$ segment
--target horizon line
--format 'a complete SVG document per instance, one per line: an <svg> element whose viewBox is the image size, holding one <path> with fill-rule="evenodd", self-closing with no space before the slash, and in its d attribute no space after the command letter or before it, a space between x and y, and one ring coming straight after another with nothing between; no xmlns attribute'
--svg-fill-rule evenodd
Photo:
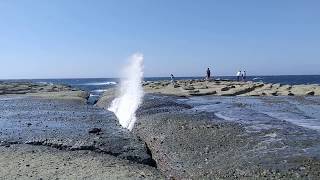
<svg viewBox="0 0 320 180"><path fill-rule="evenodd" d="M63 77L65 78L15 78L1 79L0 77L0 81L7 80L38 80L63 79L121 79L121 77L73 77L67 78ZM320 74L284 74L280 75L248 75L247 77L261 76L265 77L276 76L320 76ZM204 76L175 76L175 78L202 78L206 76ZM171 76L145 76L147 77L142 77L145 78L168 78ZM237 77L234 75L219 75L217 76L212 76L215 77Z"/></svg>

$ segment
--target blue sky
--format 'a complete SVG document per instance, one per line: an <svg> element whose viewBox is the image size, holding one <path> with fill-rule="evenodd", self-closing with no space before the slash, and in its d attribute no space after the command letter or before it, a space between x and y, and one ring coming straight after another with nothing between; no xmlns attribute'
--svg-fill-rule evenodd
<svg viewBox="0 0 320 180"><path fill-rule="evenodd" d="M246 69L248 74L261 75L300 74L320 74L320 1L314 0L270 0L266 1L246 0L201 0L197 1L191 0L23 0L0 0L0 79L15 78L70 78L93 77L117 77L119 70L126 61L127 57L136 52L142 52L145 57L145 76L166 76L171 73L177 76L202 76L208 66L212 68L215 75L234 75L238 69Z"/></svg>

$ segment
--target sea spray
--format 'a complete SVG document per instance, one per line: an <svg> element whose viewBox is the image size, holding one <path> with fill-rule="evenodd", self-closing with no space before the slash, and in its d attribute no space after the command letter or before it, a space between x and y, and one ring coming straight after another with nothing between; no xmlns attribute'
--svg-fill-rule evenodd
<svg viewBox="0 0 320 180"><path fill-rule="evenodd" d="M139 53L134 53L129 59L129 64L124 68L123 73L121 80L120 87L120 96L114 100L108 110L114 112L118 119L120 124L125 128L132 130L136 121L136 111L142 102L143 96L144 94L142 86L143 72L143 54Z"/></svg>

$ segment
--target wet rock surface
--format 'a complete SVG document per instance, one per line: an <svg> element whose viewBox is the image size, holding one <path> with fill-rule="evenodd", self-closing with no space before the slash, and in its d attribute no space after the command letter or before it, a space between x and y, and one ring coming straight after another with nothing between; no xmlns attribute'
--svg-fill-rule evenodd
<svg viewBox="0 0 320 180"><path fill-rule="evenodd" d="M319 131L295 124L281 117L277 118L250 109L251 104L246 102L247 98L240 98L235 101L230 97L230 103L225 99L214 99L210 102L196 100L149 94L145 98L144 102L137 113L138 121L133 131L146 142L158 167L168 178L179 179L320 179L320 135ZM295 108L304 108L309 109L310 115L316 115L319 102L319 98L303 99L298 99L291 100L289 105L284 107L289 112L296 113L301 116L308 116ZM245 112L237 114L240 119L234 119L226 120L216 115L217 108L230 109L230 112ZM271 99L267 97L262 100L265 104L270 103L276 109L289 102L284 98L278 97ZM259 109L258 104L251 103L255 106ZM262 112L267 111L263 108Z"/></svg>
<svg viewBox="0 0 320 180"><path fill-rule="evenodd" d="M1 176L10 179L22 177L29 179L45 177L74 178L105 178L159 179L163 178L158 170L151 166L156 166L167 178L178 179L320 179L320 122L320 102L317 85L300 86L222 81L208 81L189 80L178 82L177 88L168 82L145 82L146 95L143 103L136 113L138 120L132 133L120 127L114 114L106 110L117 95L116 89L109 89L94 106L85 105L86 92L67 90L51 92L32 92L20 95L19 90L12 94L0 95L0 156ZM240 97L242 96L280 96L278 97ZM2 87L0 93L4 92Z"/></svg>
<svg viewBox="0 0 320 180"><path fill-rule="evenodd" d="M93 106L83 104L78 101L55 100L21 96L0 96L0 137L1 145L6 146L13 144L24 144L46 146L64 150L88 150L101 153L113 155L119 158L126 159L143 164L153 165L153 161L150 156L144 142L140 140L131 133L119 125L116 118L113 113L101 109ZM94 134L89 132L95 130Z"/></svg>

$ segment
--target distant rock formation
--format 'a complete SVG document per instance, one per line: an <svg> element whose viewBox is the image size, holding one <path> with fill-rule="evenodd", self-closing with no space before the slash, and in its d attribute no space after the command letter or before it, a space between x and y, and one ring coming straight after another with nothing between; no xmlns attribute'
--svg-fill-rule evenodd
<svg viewBox="0 0 320 180"><path fill-rule="evenodd" d="M184 97L191 96L213 95L220 96L316 96L320 95L320 86L316 84L312 85L291 85L275 84L256 82L240 82L225 80L215 81L193 80L182 80L176 81L175 85L170 84L169 81L148 81L143 84L146 93L157 93L169 95L184 96Z"/></svg>
<svg viewBox="0 0 320 180"><path fill-rule="evenodd" d="M7 83L4 82L0 83L0 95L19 95L30 96L46 98L55 99L63 99L78 100L85 103L89 97L89 93L87 92L76 89L71 88L70 86L64 85L43 84L39 84L26 82L19 82Z"/></svg>

